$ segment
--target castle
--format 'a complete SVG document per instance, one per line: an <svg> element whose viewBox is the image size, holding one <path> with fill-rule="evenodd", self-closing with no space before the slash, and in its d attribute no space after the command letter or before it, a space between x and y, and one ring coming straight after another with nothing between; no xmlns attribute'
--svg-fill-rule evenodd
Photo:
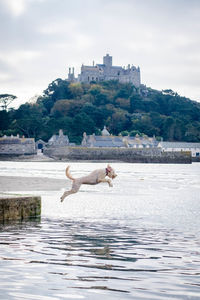
<svg viewBox="0 0 200 300"><path fill-rule="evenodd" d="M128 65L126 69L120 66L113 66L112 63L112 58L109 54L105 54L107 55L103 57L103 64L97 64L92 66L88 66L82 65L81 68L81 72L78 76L78 78L75 78L74 72L74 68L69 68L68 80L73 82L74 81L80 82L89 83L93 81L97 82L102 81L116 80L122 83L132 83L135 87L139 88L141 83L140 76L140 68L138 67Z"/></svg>

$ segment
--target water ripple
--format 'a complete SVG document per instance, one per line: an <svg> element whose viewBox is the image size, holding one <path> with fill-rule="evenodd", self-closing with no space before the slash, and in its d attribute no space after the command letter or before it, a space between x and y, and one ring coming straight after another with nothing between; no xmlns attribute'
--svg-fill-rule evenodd
<svg viewBox="0 0 200 300"><path fill-rule="evenodd" d="M44 219L40 223L18 223L14 225L7 225L0 234L0 274L1 278L0 295L2 299L40 299L39 295L45 294L45 299L65 299L66 288L74 292L68 295L68 299L77 299L81 296L87 299L99 299L106 295L112 300L112 295L121 299L128 299L134 296L138 299L167 299L165 293L176 299L194 299L200 296L198 278L200 274L199 241L191 234L185 237L179 232L158 228L148 230L134 224L126 226L110 222L106 223L89 222L84 220L77 222L62 222L55 220ZM12 292L15 287L16 292ZM125 295L120 298L120 294Z"/></svg>
<svg viewBox="0 0 200 300"><path fill-rule="evenodd" d="M60 204L60 191L47 191L41 192L42 200L42 216L41 220L11 223L0 225L0 299L5 300L60 300L64 299L107 300L178 299L195 300L200 299L200 221L199 181L200 170L198 164L186 165L132 164L126 164L114 163L118 176L114 182L114 189L108 189L107 185L89 186L82 186L79 192ZM35 163L0 162L0 169L4 177L12 172L12 176L46 177L64 179L64 171L66 163ZM104 164L72 163L72 169L75 176L86 174Z"/></svg>

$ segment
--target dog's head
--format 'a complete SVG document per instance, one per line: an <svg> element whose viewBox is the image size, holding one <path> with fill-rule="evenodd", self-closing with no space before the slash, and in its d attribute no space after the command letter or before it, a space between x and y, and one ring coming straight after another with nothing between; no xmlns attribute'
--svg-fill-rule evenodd
<svg viewBox="0 0 200 300"><path fill-rule="evenodd" d="M106 170L106 175L111 178L114 179L117 175L115 172L115 171L108 163Z"/></svg>

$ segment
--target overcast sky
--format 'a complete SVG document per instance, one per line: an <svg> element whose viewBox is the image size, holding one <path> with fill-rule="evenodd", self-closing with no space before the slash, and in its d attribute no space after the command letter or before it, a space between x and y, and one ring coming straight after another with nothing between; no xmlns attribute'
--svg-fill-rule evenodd
<svg viewBox="0 0 200 300"><path fill-rule="evenodd" d="M200 102L200 0L70 0L0 0L0 93L10 93L16 95L21 103L27 101L36 94L41 94L47 87L49 83L57 78L67 79L68 67L75 67L75 73L79 74L81 64L92 65L93 60L97 63L102 63L102 57L107 53L113 56L113 64L121 66L133 65L140 66L142 83L152 88L161 90L170 88L182 95Z"/></svg>

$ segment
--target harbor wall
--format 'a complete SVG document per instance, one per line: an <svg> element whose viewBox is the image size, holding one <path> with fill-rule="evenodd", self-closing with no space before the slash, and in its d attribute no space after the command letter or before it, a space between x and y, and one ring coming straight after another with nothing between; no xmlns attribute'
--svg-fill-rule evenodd
<svg viewBox="0 0 200 300"><path fill-rule="evenodd" d="M31 155L36 154L35 141L35 140L31 138L27 138L9 137L5 137L0 138L0 156L10 156L27 155Z"/></svg>
<svg viewBox="0 0 200 300"><path fill-rule="evenodd" d="M143 149L123 148L97 148L75 147L63 147L49 147L44 150L44 154L55 159L66 160L70 161L71 160L113 160L134 163L192 163L191 155L191 151L185 152L164 152L159 148L147 148Z"/></svg>

